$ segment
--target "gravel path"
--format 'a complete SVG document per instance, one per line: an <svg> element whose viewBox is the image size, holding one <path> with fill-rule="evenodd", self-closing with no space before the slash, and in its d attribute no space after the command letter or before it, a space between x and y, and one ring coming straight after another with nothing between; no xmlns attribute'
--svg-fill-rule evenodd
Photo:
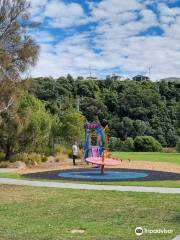
<svg viewBox="0 0 180 240"><path fill-rule="evenodd" d="M175 236L177 237L172 240L180 240L180 235L177 235L179 236Z"/></svg>
<svg viewBox="0 0 180 240"><path fill-rule="evenodd" d="M172 188L152 187L142 187L130 186L126 186L100 185L86 184L70 183L66 183L42 181L21 180L6 178L0 178L0 184L16 185L25 186L44 187L60 188L71 189L91 190L103 190L118 191L142 192L161 193L165 193L169 194L171 193L176 194L180 194L180 188Z"/></svg>

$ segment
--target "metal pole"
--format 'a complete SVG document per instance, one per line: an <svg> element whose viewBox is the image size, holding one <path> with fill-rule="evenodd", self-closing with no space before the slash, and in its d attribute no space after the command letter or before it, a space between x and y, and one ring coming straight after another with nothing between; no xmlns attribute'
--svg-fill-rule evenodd
<svg viewBox="0 0 180 240"><path fill-rule="evenodd" d="M80 99L78 95L77 102L77 112L81 111L80 110Z"/></svg>

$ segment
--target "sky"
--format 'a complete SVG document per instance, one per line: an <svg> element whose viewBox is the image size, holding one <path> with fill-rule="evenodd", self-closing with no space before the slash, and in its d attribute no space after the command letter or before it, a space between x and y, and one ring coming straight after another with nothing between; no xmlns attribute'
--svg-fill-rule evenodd
<svg viewBox="0 0 180 240"><path fill-rule="evenodd" d="M80 76L88 77L91 67L92 75L103 79L107 74L118 74L130 78L138 74L142 74L150 76L154 80L169 77L180 77L180 0L82 0L30 0L31 4L30 12L33 20L41 23L37 29L30 30L33 38L40 46L40 51L38 63L31 71L31 75L35 77L40 76L51 76L55 78L69 74L75 77Z"/></svg>

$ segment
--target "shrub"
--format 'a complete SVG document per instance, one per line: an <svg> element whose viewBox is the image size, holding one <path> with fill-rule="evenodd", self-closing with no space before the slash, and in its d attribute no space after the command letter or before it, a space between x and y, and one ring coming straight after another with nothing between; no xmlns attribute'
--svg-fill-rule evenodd
<svg viewBox="0 0 180 240"><path fill-rule="evenodd" d="M32 154L28 154L28 160L27 164L31 164L29 165L33 164L32 165L37 163L41 163L42 161L42 156L40 154L34 153L30 153Z"/></svg>
<svg viewBox="0 0 180 240"><path fill-rule="evenodd" d="M0 152L0 163L2 160L3 162L5 158L5 154L2 152Z"/></svg>
<svg viewBox="0 0 180 240"><path fill-rule="evenodd" d="M109 147L110 151L120 151L122 147L122 143L120 139L115 137L111 137L109 140Z"/></svg>
<svg viewBox="0 0 180 240"><path fill-rule="evenodd" d="M10 158L11 163L12 162L21 161L27 164L28 165L32 165L47 161L49 159L45 156L40 154L34 153L26 154L28 153L19 153L14 155Z"/></svg>
<svg viewBox="0 0 180 240"><path fill-rule="evenodd" d="M176 149L174 148L163 148L163 152L168 153L176 153Z"/></svg>
<svg viewBox="0 0 180 240"><path fill-rule="evenodd" d="M7 161L1 161L0 164L0 168L7 168L9 164L9 162Z"/></svg>
<svg viewBox="0 0 180 240"><path fill-rule="evenodd" d="M50 156L54 155L55 152L54 151L52 147L47 146L47 148L46 146L43 152L45 155L46 156Z"/></svg>
<svg viewBox="0 0 180 240"><path fill-rule="evenodd" d="M10 113L4 113L1 118L0 131L0 147L6 155L6 160L10 159L13 154L16 154L16 152L36 152L40 153L44 152L44 148L48 145L51 134L52 124L53 119L51 115L46 111L45 106L42 102L33 96L30 95L26 92L22 92L21 96L13 102L13 106L9 109Z"/></svg>
<svg viewBox="0 0 180 240"><path fill-rule="evenodd" d="M176 145L176 151L179 152L180 152L180 140L179 140Z"/></svg>
<svg viewBox="0 0 180 240"><path fill-rule="evenodd" d="M56 144L54 150L55 153L63 154L68 155L71 153L71 148L69 147L58 144Z"/></svg>
<svg viewBox="0 0 180 240"><path fill-rule="evenodd" d="M122 145L122 149L120 150L130 152L134 150L134 142L133 138L130 137L128 138L124 141Z"/></svg>
<svg viewBox="0 0 180 240"><path fill-rule="evenodd" d="M28 154L26 153L18 153L16 154L11 156L10 161L11 162L21 161L27 163L28 161Z"/></svg>
<svg viewBox="0 0 180 240"><path fill-rule="evenodd" d="M135 151L144 152L142 151L147 152L157 152L162 151L162 147L160 143L157 140L150 136L137 136L134 141L134 143Z"/></svg>

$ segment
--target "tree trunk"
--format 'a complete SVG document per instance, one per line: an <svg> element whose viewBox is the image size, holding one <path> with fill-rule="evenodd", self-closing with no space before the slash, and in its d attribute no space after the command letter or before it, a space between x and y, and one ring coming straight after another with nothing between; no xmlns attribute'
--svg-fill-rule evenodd
<svg viewBox="0 0 180 240"><path fill-rule="evenodd" d="M7 143L6 147L5 156L5 160L9 160L12 155L12 152L10 147Z"/></svg>

